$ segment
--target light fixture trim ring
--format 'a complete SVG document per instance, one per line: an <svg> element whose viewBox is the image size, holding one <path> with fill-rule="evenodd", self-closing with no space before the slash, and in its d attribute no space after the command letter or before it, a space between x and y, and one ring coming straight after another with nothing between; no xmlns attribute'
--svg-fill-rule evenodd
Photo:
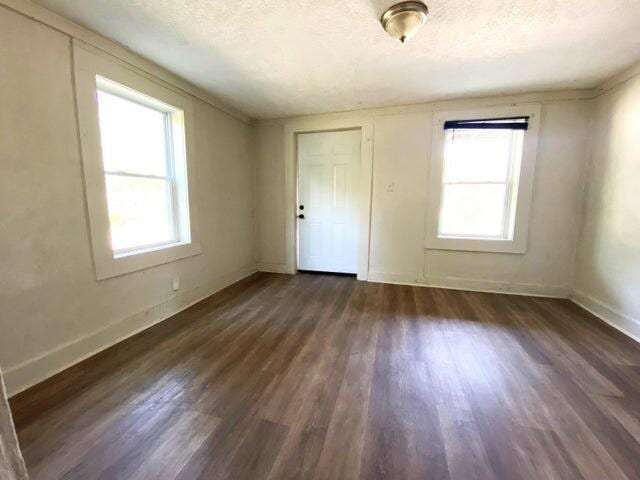
<svg viewBox="0 0 640 480"><path fill-rule="evenodd" d="M391 6L383 13L380 19L383 28L388 32L387 26L392 19L399 14L409 12L414 12L419 14L421 18L421 27L426 22L426 18L429 12L428 7L423 3L419 1L404 1Z"/></svg>

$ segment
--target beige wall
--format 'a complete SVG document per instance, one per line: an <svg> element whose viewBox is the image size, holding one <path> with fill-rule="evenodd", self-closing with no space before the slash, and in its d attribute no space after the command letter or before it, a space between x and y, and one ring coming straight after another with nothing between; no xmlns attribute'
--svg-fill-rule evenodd
<svg viewBox="0 0 640 480"><path fill-rule="evenodd" d="M0 359L10 393L44 378L53 372L178 311L187 305L254 271L253 218L253 168L250 152L252 127L199 100L195 100L197 174L202 255L98 282L93 270L85 209L77 128L74 112L70 37L0 6L0 166ZM173 293L170 281L175 277L180 277L181 289Z"/></svg>
<svg viewBox="0 0 640 480"><path fill-rule="evenodd" d="M583 221L576 263L575 298L582 304L640 340L640 74L633 77L597 98L592 133L592 150L584 207Z"/></svg>
<svg viewBox="0 0 640 480"><path fill-rule="evenodd" d="M374 122L374 160L369 276L372 280L566 296L570 291L587 155L587 143L591 104L585 91L561 95L551 94L458 101L312 117L317 120L351 116L372 118ZM426 250L424 246L428 171L431 143L432 115L436 111L514 103L542 102L542 114L528 247L526 255ZM256 239L259 265L284 267L285 257L283 178L283 126L277 122L264 122L257 127L258 171L269 172L258 174L257 204L276 221L259 220ZM386 190L393 183L393 193Z"/></svg>
<svg viewBox="0 0 640 480"><path fill-rule="evenodd" d="M286 263L285 238L284 152L283 131L282 125L271 125L256 128L256 224L256 237L260 239L256 244L256 257L261 264L259 268L271 271L285 271L284 264Z"/></svg>

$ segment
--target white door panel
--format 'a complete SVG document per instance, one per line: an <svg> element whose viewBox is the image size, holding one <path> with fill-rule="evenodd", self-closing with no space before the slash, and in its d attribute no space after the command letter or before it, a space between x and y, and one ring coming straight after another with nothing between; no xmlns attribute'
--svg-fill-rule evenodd
<svg viewBox="0 0 640 480"><path fill-rule="evenodd" d="M348 131L302 134L298 136L298 207L304 206L304 209L298 209L298 214L304 214L304 219L298 219L299 259L299 270L310 270L349 273L357 273L358 213L358 195L361 135L359 130Z"/></svg>

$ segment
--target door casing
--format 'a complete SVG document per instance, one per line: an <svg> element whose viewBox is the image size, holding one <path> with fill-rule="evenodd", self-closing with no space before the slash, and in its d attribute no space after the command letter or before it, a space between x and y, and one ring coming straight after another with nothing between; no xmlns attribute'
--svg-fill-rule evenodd
<svg viewBox="0 0 640 480"><path fill-rule="evenodd" d="M284 130L285 164L285 211L286 215L285 228L286 254L287 260L286 273L295 274L298 268L297 262L298 256L297 247L298 243L297 232L297 185L298 177L297 144L298 134L360 129L361 133L361 143L360 176L358 198L358 255L357 276L358 280L367 280L369 267L370 229L371 200L373 168L373 120L368 118L352 118L348 119L310 119L296 120L285 123Z"/></svg>

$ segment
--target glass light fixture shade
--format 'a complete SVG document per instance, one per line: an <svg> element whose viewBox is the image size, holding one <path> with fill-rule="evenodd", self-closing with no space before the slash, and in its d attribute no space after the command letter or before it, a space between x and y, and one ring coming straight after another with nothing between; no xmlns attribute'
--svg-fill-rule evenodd
<svg viewBox="0 0 640 480"><path fill-rule="evenodd" d="M404 43L408 39L413 37L425 22L428 12L427 6L420 2L416 1L405 1L392 6L382 15L381 20L382 26L392 38L399 40Z"/></svg>

